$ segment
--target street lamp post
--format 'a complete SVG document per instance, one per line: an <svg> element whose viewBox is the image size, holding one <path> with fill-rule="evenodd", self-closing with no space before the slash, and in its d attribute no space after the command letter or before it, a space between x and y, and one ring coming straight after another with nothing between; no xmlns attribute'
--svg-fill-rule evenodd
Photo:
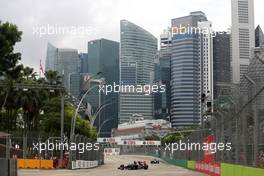
<svg viewBox="0 0 264 176"><path fill-rule="evenodd" d="M95 88L99 86L97 85L95 86L94 86L88 89L82 97L75 111L74 117L72 118L71 123L71 136L70 136L72 140L72 138L75 132L76 119L77 117L78 111L82 103L82 102L88 93ZM103 72L98 72L98 73L87 80L87 82L94 78L96 76L102 73Z"/></svg>
<svg viewBox="0 0 264 176"><path fill-rule="evenodd" d="M64 136L64 94L62 90L61 93L61 132L60 136L61 140L61 144L62 144L64 139L63 140ZM63 150L61 147L60 152L60 159L62 163L63 157Z"/></svg>
<svg viewBox="0 0 264 176"><path fill-rule="evenodd" d="M113 102L109 103L106 103L101 105L97 110L94 116L92 116L92 118L90 120L91 124L90 122L91 126L94 126L94 123L98 115L100 114L101 110L107 106L111 105L112 103ZM100 128L100 123L99 126Z"/></svg>
<svg viewBox="0 0 264 176"><path fill-rule="evenodd" d="M114 118L112 118L104 120L102 124L99 128L97 135L97 138L100 137L100 133L103 126L103 125L111 120L114 120Z"/></svg>
<svg viewBox="0 0 264 176"><path fill-rule="evenodd" d="M75 111L75 113L72 119L71 120L71 126L70 137L70 141L71 143L74 139L75 130L76 122L77 115L80 107L82 103L82 102L88 93L95 88L99 86L97 85L95 86L94 86L88 89L82 97ZM100 75L101 73L102 75L102 72L98 72L98 73L90 77L87 81L87 83L96 76ZM72 160L72 151L70 150L69 164L71 164ZM70 165L69 165L70 167L72 166Z"/></svg>

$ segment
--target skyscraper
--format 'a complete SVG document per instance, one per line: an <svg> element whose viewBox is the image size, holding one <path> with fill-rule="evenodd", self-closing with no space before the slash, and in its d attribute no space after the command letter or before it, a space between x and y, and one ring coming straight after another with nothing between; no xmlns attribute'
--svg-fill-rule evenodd
<svg viewBox="0 0 264 176"><path fill-rule="evenodd" d="M135 84L143 85L148 84L152 84L152 76L154 72L154 58L157 52L157 40L154 36L144 29L126 20L121 20L120 25L120 50L120 63L121 77L120 83L123 84L133 83L135 79L133 78L136 76L136 80ZM130 118L134 114L139 114L143 115L147 119L153 119L153 95L146 95L143 93L131 92L119 93L120 104L119 102L119 123L128 122ZM123 64L129 61L131 70L136 70L136 75L133 71L130 73L124 71L124 67L127 67L127 64ZM133 63L133 65L130 64Z"/></svg>
<svg viewBox="0 0 264 176"><path fill-rule="evenodd" d="M170 76L171 78L170 71L171 52L172 44L172 36L170 31L168 30L164 30L163 34L160 35L160 50L155 60L155 71L154 82L160 84L166 85L166 91L162 93L158 93L154 94L154 100L155 118L169 118L170 110Z"/></svg>
<svg viewBox="0 0 264 176"><path fill-rule="evenodd" d="M264 35L262 30L260 26L258 25L256 29L255 30L255 47L261 47L259 46L264 45Z"/></svg>
<svg viewBox="0 0 264 176"><path fill-rule="evenodd" d="M45 69L46 71L50 70L55 71L59 68L57 68L58 66L58 48L57 48L50 43L48 43L47 47L46 60L45 65Z"/></svg>
<svg viewBox="0 0 264 176"><path fill-rule="evenodd" d="M50 43L48 44L46 60L46 66L45 64L46 71L51 70L56 71L60 74L58 75L63 75L63 84L66 89L70 92L71 92L69 81L70 79L70 75L74 73L78 73L79 69L79 60L78 51L75 49L57 48L52 45Z"/></svg>
<svg viewBox="0 0 264 176"><path fill-rule="evenodd" d="M133 61L135 60L125 59L121 59L120 62L120 81L122 84L129 85L135 85L137 81L137 62Z"/></svg>
<svg viewBox="0 0 264 176"><path fill-rule="evenodd" d="M121 40L120 49L121 49L120 54L120 59L131 59L137 62L137 84L149 84L150 82L151 72L155 71L154 70L154 56L156 55L157 51L157 40L154 36L144 29L126 20L121 20L121 27L120 32L121 30L120 42Z"/></svg>
<svg viewBox="0 0 264 176"><path fill-rule="evenodd" d="M232 61L231 65L232 69L232 82L236 84L238 84L243 76L247 71L251 56L252 50L254 48L255 44L255 35L254 30L255 32L254 23L254 0L232 0L232 28L231 33L232 53Z"/></svg>
<svg viewBox="0 0 264 176"><path fill-rule="evenodd" d="M93 40L88 42L88 52L89 56L88 65L88 72L92 75L94 75L101 71L103 73L99 75L105 79L105 84L109 85L113 85L113 83L119 84L119 43L117 42L105 39L99 39ZM101 94L100 98L97 90L93 90L90 94L87 99L91 101L92 108L94 112L102 105L106 103L112 103L102 109L100 115L100 123L98 117L96 123L97 129L101 128L100 133L104 136L109 136L111 133L111 129L117 127L118 115L118 94L113 92L107 95ZM112 119L107 122L108 119ZM101 101L96 101L99 100Z"/></svg>
<svg viewBox="0 0 264 176"><path fill-rule="evenodd" d="M81 76L79 72L74 72L76 73L70 73L69 76L68 83L71 94L73 96L77 98L78 98L80 94Z"/></svg>
<svg viewBox="0 0 264 176"><path fill-rule="evenodd" d="M217 98L222 95L229 95L230 93L231 73L231 68L230 64L231 58L230 51L231 53L230 42L230 35L225 32L221 32L220 34L219 31L213 39L213 69L214 75L213 73L214 83L214 98Z"/></svg>
<svg viewBox="0 0 264 176"><path fill-rule="evenodd" d="M192 30L198 27L198 22L207 21L206 15L202 12L198 11L199 12L193 12L188 16L172 19L171 24L172 28L179 28L183 27L191 29L189 32L177 33L173 35L172 44L171 69L171 119L172 127L182 127L198 125L200 121L201 115L201 103L200 99L201 93L201 54L201 43L199 33Z"/></svg>
<svg viewBox="0 0 264 176"><path fill-rule="evenodd" d="M200 59L201 65L201 69L200 67L201 73L201 93L206 95L208 103L209 101L212 102L213 102L213 54L213 46L212 27L212 23L209 21L201 21L203 22L198 22L198 26L201 30L201 34L199 35L200 41L200 53L201 61Z"/></svg>
<svg viewBox="0 0 264 176"><path fill-rule="evenodd" d="M88 53L81 53L79 54L80 64L80 73L88 73Z"/></svg>

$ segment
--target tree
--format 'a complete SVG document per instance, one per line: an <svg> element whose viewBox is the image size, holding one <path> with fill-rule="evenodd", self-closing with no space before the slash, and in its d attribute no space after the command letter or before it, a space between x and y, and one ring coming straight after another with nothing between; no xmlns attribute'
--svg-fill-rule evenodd
<svg viewBox="0 0 264 176"><path fill-rule="evenodd" d="M13 79L18 77L20 72L23 66L18 64L19 60L21 60L21 54L19 53L14 53L14 47L16 43L21 41L21 37L22 33L21 31L18 31L17 26L8 22L2 24L0 20L0 76L8 77Z"/></svg>
<svg viewBox="0 0 264 176"><path fill-rule="evenodd" d="M44 74L48 84L61 84L61 75L60 77L57 71L55 71L49 70L44 73L46 74Z"/></svg>
<svg viewBox="0 0 264 176"><path fill-rule="evenodd" d="M9 126L13 119L10 119L10 117L16 115L16 110L15 112L12 108L16 105L12 104L10 109L4 111L5 106L7 102L9 94L14 93L11 91L13 91L12 87L14 80L21 76L21 71L24 67L20 64L18 64L19 60L21 60L21 54L19 53L15 53L14 51L14 47L17 42L21 41L21 38L22 32L18 30L16 25L8 23L9 22L3 23L0 20L0 74L1 82L7 83L7 87L1 89L0 91L0 95L1 111L2 116L1 117L1 124L6 122L7 128L7 129L11 128ZM4 128L6 127L1 127Z"/></svg>
<svg viewBox="0 0 264 176"><path fill-rule="evenodd" d="M55 136L60 136L60 108L60 99L59 97L55 97L45 102L43 108L44 113L41 117L40 122L41 130L42 130L48 133L52 133ZM76 133L92 138L96 138L96 129L94 128L91 129L89 121L82 119L79 114L77 117L76 124ZM75 109L69 102L65 102L64 119L64 124L65 134L69 137L70 133L71 123L71 119L74 115Z"/></svg>

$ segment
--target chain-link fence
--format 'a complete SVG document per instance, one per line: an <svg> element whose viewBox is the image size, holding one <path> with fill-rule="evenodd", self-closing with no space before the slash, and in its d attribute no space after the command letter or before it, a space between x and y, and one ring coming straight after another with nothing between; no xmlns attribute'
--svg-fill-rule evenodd
<svg viewBox="0 0 264 176"><path fill-rule="evenodd" d="M263 83L262 86L258 86L254 88L254 85L247 85L247 93L243 93L243 89L235 87L230 88L232 89L230 96L220 97L215 103L213 113L204 115L204 123L203 127L196 128L190 135L181 139L181 142L187 144L196 143L202 144L207 136L212 135L214 136L214 142L217 144L222 143L224 144L231 143L231 150L218 150L215 154L215 161L234 164L264 168L264 98ZM172 152L171 150L163 150L167 147L163 144L161 148L161 156L172 159L181 160L187 160L202 161L204 156L204 150L176 150ZM149 150L148 152L158 154L158 151Z"/></svg>

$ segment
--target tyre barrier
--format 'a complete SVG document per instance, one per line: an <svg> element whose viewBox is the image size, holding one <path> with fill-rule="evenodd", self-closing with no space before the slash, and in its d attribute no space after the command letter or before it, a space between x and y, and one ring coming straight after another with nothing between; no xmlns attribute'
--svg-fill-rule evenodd
<svg viewBox="0 0 264 176"><path fill-rule="evenodd" d="M93 161L77 160L76 161L72 161L72 169L86 169L93 168L98 166L98 162L97 160Z"/></svg>
<svg viewBox="0 0 264 176"><path fill-rule="evenodd" d="M31 159L17 159L18 164L17 165L18 168L21 169L53 169L53 160L47 160Z"/></svg>

